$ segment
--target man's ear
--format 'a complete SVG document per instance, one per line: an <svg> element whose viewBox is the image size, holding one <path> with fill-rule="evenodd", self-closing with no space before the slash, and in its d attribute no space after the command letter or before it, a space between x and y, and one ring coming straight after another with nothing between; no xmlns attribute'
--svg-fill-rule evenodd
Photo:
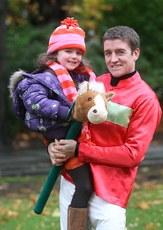
<svg viewBox="0 0 163 230"><path fill-rule="evenodd" d="M105 93L105 96L108 101L116 94L112 91L109 92Z"/></svg>
<svg viewBox="0 0 163 230"><path fill-rule="evenodd" d="M137 61L140 55L140 49L138 48L137 47L133 53L134 59L134 61Z"/></svg>

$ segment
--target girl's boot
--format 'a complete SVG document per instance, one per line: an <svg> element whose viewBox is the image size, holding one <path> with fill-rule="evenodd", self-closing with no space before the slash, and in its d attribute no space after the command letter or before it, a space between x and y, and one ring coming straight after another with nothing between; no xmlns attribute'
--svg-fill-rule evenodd
<svg viewBox="0 0 163 230"><path fill-rule="evenodd" d="M74 208L69 206L68 211L68 226L67 230L86 230L87 228L87 224L88 212L88 208Z"/></svg>

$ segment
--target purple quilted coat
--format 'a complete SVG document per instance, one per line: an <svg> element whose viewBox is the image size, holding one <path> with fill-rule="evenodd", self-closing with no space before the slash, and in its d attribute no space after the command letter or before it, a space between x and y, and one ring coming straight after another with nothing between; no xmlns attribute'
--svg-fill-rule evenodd
<svg viewBox="0 0 163 230"><path fill-rule="evenodd" d="M10 78L10 82L9 86L10 92L12 99L12 106L16 116L24 120L26 126L32 130L41 132L46 138L51 139L57 138L58 139L64 138L70 126L70 122L66 122L66 118L71 105L64 94L57 78L53 73L47 71L40 73L34 74L30 74L21 70L14 73ZM77 88L79 84L85 80L87 80L85 76L76 74L72 76Z"/></svg>

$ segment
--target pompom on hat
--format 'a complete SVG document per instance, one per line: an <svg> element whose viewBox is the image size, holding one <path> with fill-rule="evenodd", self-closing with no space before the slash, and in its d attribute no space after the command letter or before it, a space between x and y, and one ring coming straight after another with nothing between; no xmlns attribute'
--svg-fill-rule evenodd
<svg viewBox="0 0 163 230"><path fill-rule="evenodd" d="M77 48L81 49L82 53L84 54L86 50L85 43L85 32L79 27L78 22L77 20L74 20L74 18L67 18L62 21L61 20L61 25L55 29L50 37L49 42L49 44L47 52L48 54L56 51L68 48Z"/></svg>

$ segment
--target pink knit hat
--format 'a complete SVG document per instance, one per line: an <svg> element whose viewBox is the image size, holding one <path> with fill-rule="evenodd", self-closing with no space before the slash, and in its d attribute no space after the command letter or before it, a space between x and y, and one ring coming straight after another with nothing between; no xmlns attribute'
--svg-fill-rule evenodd
<svg viewBox="0 0 163 230"><path fill-rule="evenodd" d="M69 48L78 48L82 50L83 54L84 54L86 50L84 38L85 38L85 32L79 27L78 22L79 21L72 19L74 18L67 18L62 21L61 20L61 25L55 29L50 37L49 42L49 44L47 52L48 54L58 50Z"/></svg>

